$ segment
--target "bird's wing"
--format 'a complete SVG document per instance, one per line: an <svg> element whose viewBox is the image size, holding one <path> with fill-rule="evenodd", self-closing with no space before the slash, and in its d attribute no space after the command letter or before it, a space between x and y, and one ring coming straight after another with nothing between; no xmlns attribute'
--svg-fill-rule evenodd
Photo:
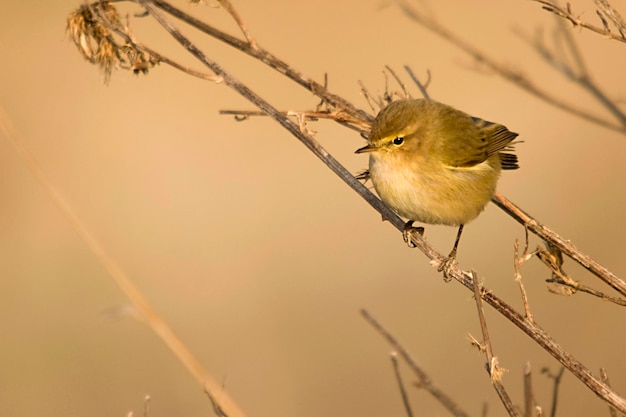
<svg viewBox="0 0 626 417"><path fill-rule="evenodd" d="M454 141L458 146L449 162L451 166L462 168L469 168L477 165L485 161L490 157L498 153L503 169L514 169L518 168L517 156L509 152L513 150L512 141L519 135L508 130L505 126L487 121L476 117L469 117L472 125L466 127L476 129L479 133L475 135L469 135Z"/></svg>

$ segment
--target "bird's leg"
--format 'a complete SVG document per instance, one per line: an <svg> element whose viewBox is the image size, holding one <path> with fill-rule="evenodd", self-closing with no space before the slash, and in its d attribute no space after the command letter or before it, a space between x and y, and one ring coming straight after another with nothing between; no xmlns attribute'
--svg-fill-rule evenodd
<svg viewBox="0 0 626 417"><path fill-rule="evenodd" d="M411 248L415 248L417 246L412 242L411 237L411 233L415 232L419 234L421 236L423 236L424 232L424 228L422 227L414 227L413 225L413 221L411 220L406 223L403 230L403 238L405 243Z"/></svg>
<svg viewBox="0 0 626 417"><path fill-rule="evenodd" d="M450 271L456 264L456 257L458 245L461 237L464 226L462 223L459 227L455 241L452 249L448 256L440 265L438 269L439 272L443 272L445 282L449 282L451 280Z"/></svg>

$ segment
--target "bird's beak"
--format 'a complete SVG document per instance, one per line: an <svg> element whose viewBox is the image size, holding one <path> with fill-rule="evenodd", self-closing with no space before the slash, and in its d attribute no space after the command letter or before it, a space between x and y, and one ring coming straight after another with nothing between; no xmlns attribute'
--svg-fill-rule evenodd
<svg viewBox="0 0 626 417"><path fill-rule="evenodd" d="M374 152L378 150L378 148L370 144L356 150L355 153L359 154L362 153Z"/></svg>

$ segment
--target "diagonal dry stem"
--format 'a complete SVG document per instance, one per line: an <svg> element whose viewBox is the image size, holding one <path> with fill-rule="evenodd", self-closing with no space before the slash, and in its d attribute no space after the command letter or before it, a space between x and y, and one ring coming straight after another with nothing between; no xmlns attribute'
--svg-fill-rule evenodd
<svg viewBox="0 0 626 417"><path fill-rule="evenodd" d="M34 157L14 132L4 111L0 107L0 131L8 141L56 206L64 216L81 239L130 301L139 315L180 361L201 386L215 398L219 397L219 406L230 417L245 417L245 414L215 380L210 375L202 364L151 305L124 270L111 256L79 218L67 202L43 172Z"/></svg>
<svg viewBox="0 0 626 417"><path fill-rule="evenodd" d="M491 381L502 403L510 416L515 417L521 417L518 411L514 405L502 381L502 375L505 371L499 366L497 358L494 354L492 345L486 320L482 301L481 286L478 281L477 271L471 271L472 282L475 302L476 302L477 310L483 338L481 343L478 344L481 351L483 351L487 359L486 367L490 376Z"/></svg>
<svg viewBox="0 0 626 417"><path fill-rule="evenodd" d="M541 4L543 9L556 15L570 22L574 27L578 27L589 30L608 38L626 43L626 24L617 11L611 6L607 0L594 0L598 8L596 13L602 23L602 27L586 22L572 12L570 3L566 3L566 6L560 6L556 1L534 0L536 2ZM613 33L608 23L609 21L614 25L619 33Z"/></svg>
<svg viewBox="0 0 626 417"><path fill-rule="evenodd" d="M621 133L626 133L626 124L617 124L604 118L591 114L587 110L571 104L563 100L556 95L549 92L535 83L518 71L511 70L508 66L498 62L484 51L466 41L460 36L431 17L411 5L406 1L399 1L399 6L409 18L440 37L448 41L465 53L472 57L475 61L522 89L534 95L543 101L588 121Z"/></svg>
<svg viewBox="0 0 626 417"><path fill-rule="evenodd" d="M468 414L459 407L454 400L438 387L408 352L386 328L364 308L361 313L365 320L377 330L387 341L391 346L404 360L419 379L419 387L424 389L436 399L452 414L457 417L468 417Z"/></svg>
<svg viewBox="0 0 626 417"><path fill-rule="evenodd" d="M533 233L548 243L554 246L616 290L621 296L626 296L626 283L606 268L598 263L589 256L578 249L571 241L564 239L555 232L539 222L513 203L497 191L491 201Z"/></svg>

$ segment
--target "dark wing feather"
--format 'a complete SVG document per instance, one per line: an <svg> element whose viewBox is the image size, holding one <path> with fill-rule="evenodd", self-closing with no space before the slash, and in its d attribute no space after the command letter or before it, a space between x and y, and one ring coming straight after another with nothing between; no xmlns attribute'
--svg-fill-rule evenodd
<svg viewBox="0 0 626 417"><path fill-rule="evenodd" d="M508 130L505 126L480 119L481 118L471 117L472 120L476 125L482 131L487 142L487 146L486 150L489 157L498 153L503 169L515 169L519 168L517 156L511 153L501 151L513 151L513 140L519 135Z"/></svg>
<svg viewBox="0 0 626 417"><path fill-rule="evenodd" d="M518 159L516 155L509 153L500 152L499 155L501 163L502 169L509 170L517 169L519 168Z"/></svg>

